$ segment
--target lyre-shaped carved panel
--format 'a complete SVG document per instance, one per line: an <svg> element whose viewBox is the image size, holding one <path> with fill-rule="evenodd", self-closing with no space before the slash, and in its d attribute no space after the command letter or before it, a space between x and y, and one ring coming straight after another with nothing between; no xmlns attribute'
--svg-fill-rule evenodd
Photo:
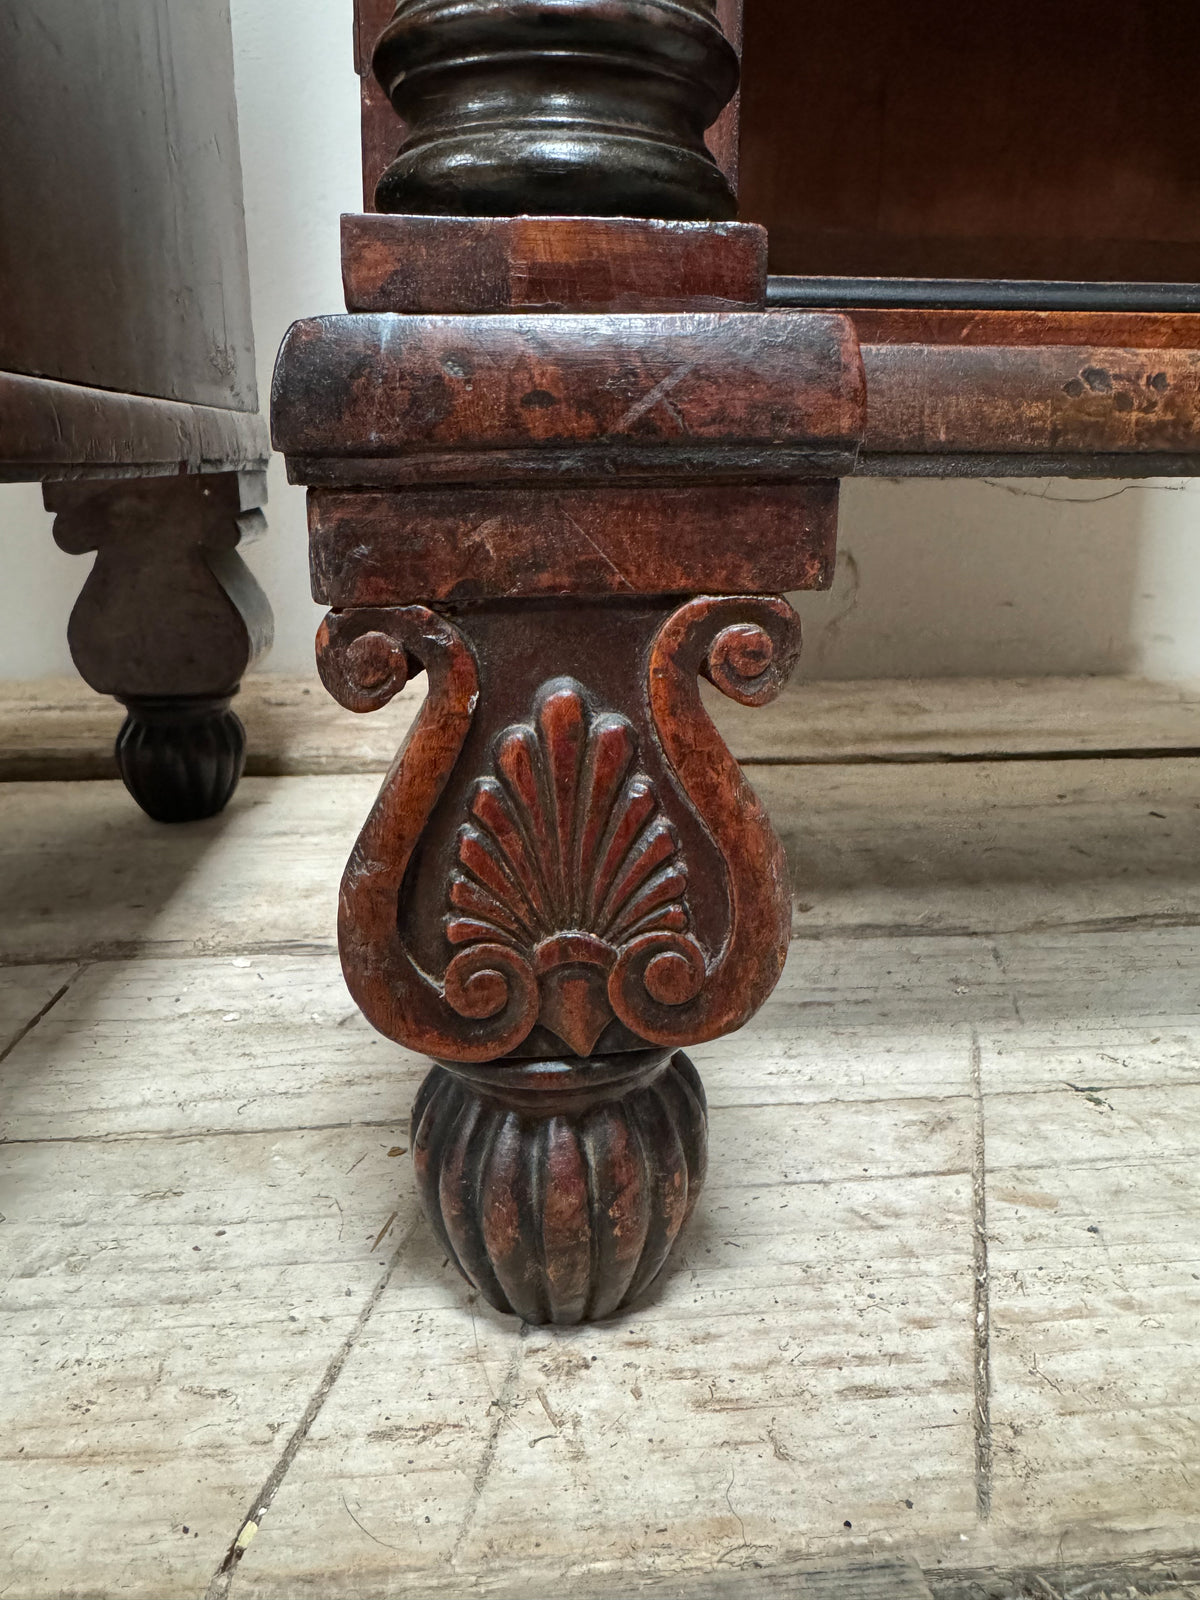
<svg viewBox="0 0 1200 1600"><path fill-rule="evenodd" d="M475 718L497 714L480 706L480 666L470 642L454 623L421 607L361 609L330 615L318 646L324 681L343 703L361 711L387 702L418 663L430 674L430 693L362 831L343 878L339 932L346 980L367 1017L387 1036L446 1061L485 1063L509 1056L543 1056L562 1045L575 1054L697 1043L737 1028L765 999L782 968L791 923L785 861L763 810L701 704L699 674L744 704L763 704L779 690L799 648L796 617L784 601L769 598L707 597L634 615L641 637L632 681L596 662L594 687L581 651L573 675L528 684L528 718L495 727L486 742L471 735ZM424 940L413 928L437 907L442 921ZM602 703L621 694L619 712Z"/></svg>

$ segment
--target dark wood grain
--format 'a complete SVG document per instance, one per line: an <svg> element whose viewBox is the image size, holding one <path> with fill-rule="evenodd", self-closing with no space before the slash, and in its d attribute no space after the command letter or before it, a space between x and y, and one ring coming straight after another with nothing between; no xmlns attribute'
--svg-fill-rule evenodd
<svg viewBox="0 0 1200 1600"><path fill-rule="evenodd" d="M735 196L739 190L741 88L735 94L706 133L706 143ZM743 42L743 0L716 0L715 8L719 26L740 59Z"/></svg>
<svg viewBox="0 0 1200 1600"><path fill-rule="evenodd" d="M403 4L372 57L405 125L399 153L377 186L382 218L347 218L342 236L349 315L296 323L281 348L273 386L273 430L293 481L308 483L314 591L333 606L318 636L318 664L327 689L352 711L378 709L423 668L429 694L359 836L342 880L338 939L349 991L376 1029L439 1062L417 1099L412 1138L422 1201L446 1253L491 1304L533 1322L603 1318L637 1297L660 1271L703 1178L705 1110L699 1079L678 1048L740 1027L781 973L791 922L782 847L699 697L701 676L747 706L766 703L786 680L800 646L795 612L763 590L824 585L831 575L838 475L854 467L865 422L865 382L853 325L841 316L764 312L762 235L718 222L679 228L671 220L728 218L732 192L701 138L735 87L734 59L708 0L589 0ZM710 137L729 174L736 168L736 121L730 116ZM364 120L364 170L377 162L381 123L369 97ZM358 9L359 68L378 15L366 0ZM721 20L735 34L739 5L724 0Z"/></svg>
<svg viewBox="0 0 1200 1600"><path fill-rule="evenodd" d="M698 224L623 218L532 217L481 219L351 214L342 218L342 269L348 311L484 313L519 309L529 312L583 311L594 312L714 311L762 309L765 291L766 234L747 224Z"/></svg>
<svg viewBox="0 0 1200 1600"><path fill-rule="evenodd" d="M1171 111L1190 102L1200 50L1200 10L1189 0L1130 5L1123 0L1011 0L1002 7L962 4L960 0L864 0L842 7L815 0L757 0L747 9L743 61L740 215L770 228L773 271L810 274L1194 281L1200 278L1200 123Z"/></svg>
<svg viewBox="0 0 1200 1600"><path fill-rule="evenodd" d="M867 345L862 350L869 394L864 450L875 453L1077 453L1085 456L1109 453L1196 453L1200 448L1200 349L1143 350L1062 345Z"/></svg>
<svg viewBox="0 0 1200 1600"><path fill-rule="evenodd" d="M229 703L245 668L271 641L270 608L234 547L261 526L268 439L257 405L228 6L168 0L109 0L99 6L42 0L0 8L0 377L0 481L43 480L62 549L97 555L71 616L71 654L87 682L123 701L128 712L116 744L117 765L134 799L157 821L188 821L216 814L232 795L244 764L245 734Z"/></svg>
<svg viewBox="0 0 1200 1600"><path fill-rule="evenodd" d="M32 481L66 477L150 476L265 468L270 447L266 425L261 414L159 400L0 371L0 481Z"/></svg>
<svg viewBox="0 0 1200 1600"><path fill-rule="evenodd" d="M106 0L98 6L66 0L0 6L0 303L0 369L187 403L252 411L257 405L228 5L167 0Z"/></svg>
<svg viewBox="0 0 1200 1600"><path fill-rule="evenodd" d="M741 447L778 453L777 477L795 472L808 451L853 452L860 434L863 402L861 363L851 324L837 316L782 312L757 314L435 317L346 316L310 319L294 325L283 342L275 373L272 423L275 446L291 456L333 458L362 460L428 456L427 479L444 472L436 458L457 453L527 452L555 470L587 470L577 459L591 451L602 476L620 470L624 451L631 472L653 471L644 455L669 472L672 455L682 471L694 471L698 455ZM830 475L826 464L810 475Z"/></svg>
<svg viewBox="0 0 1200 1600"><path fill-rule="evenodd" d="M531 1063L481 1071L437 1066L424 1082L413 1111L411 1146L422 1201L448 1257L490 1303L531 1323L569 1324L608 1317L652 1285L701 1193L707 1158L705 1095L698 1074L686 1054L660 1050L597 1059Z"/></svg>
<svg viewBox="0 0 1200 1600"><path fill-rule="evenodd" d="M374 212L377 183L392 160L407 131L370 67L374 46L393 14L395 0L355 0L354 38L355 68L360 80L360 107L364 213ZM734 194L738 186L739 95L735 94L705 136L705 143ZM742 0L716 0L716 16L723 33L740 55L742 33Z"/></svg>
<svg viewBox="0 0 1200 1600"><path fill-rule="evenodd" d="M80 674L98 691L115 697L231 694L251 662L269 646L272 630L264 596L236 551L263 531L265 486L260 475L230 473L210 476L48 484L43 492L47 508L55 513L54 538L70 554L98 553L73 612L68 636Z"/></svg>
<svg viewBox="0 0 1200 1600"><path fill-rule="evenodd" d="M847 306L862 345L898 344L944 346L1033 347L1050 345L1139 350L1186 350L1200 348L1200 314L1188 312L1151 312L999 310L974 311L906 309L866 309Z"/></svg>
<svg viewBox="0 0 1200 1600"><path fill-rule="evenodd" d="M47 507L55 513L54 539L70 554L97 553L71 616L67 635L75 665L92 688L123 701L128 713L116 743L117 766L133 796L156 821L191 821L217 813L230 799L244 765L245 734L229 703L249 665L271 645L272 623L267 600L236 549L262 531L265 487L260 473L53 483L43 490Z"/></svg>
<svg viewBox="0 0 1200 1600"><path fill-rule="evenodd" d="M232 797L246 765L246 730L231 705L232 696L144 696L131 694L123 698L126 714L113 751L121 778L130 794L153 821L171 824L200 821L220 813Z"/></svg>
<svg viewBox="0 0 1200 1600"><path fill-rule="evenodd" d="M604 1317L636 1296L660 1267L702 1168L704 1105L698 1078L676 1049L739 1027L772 988L787 946L788 900L779 842L699 700L700 676L749 706L769 700L795 660L799 629L786 603L751 592L828 581L837 477L852 472L1183 470L1200 462L1200 354L1189 317L1148 314L906 311L858 308L846 283L846 319L761 311L759 263L730 249L750 236L600 218L728 218L740 160L732 65L741 27L739 0L514 0L402 0L372 59L397 111L398 154L377 186L383 209L441 217L346 221L346 289L354 316L298 323L285 342L275 379L275 440L310 493L314 592L335 606L319 637L320 670L332 694L358 712L381 706L422 666L431 691L361 833L343 880L338 934L350 992L382 1033L438 1059L414 1110L413 1145L422 1199L445 1252L491 1304L534 1322ZM1187 104L1200 23L1183 3L981 7L762 0L746 16L742 215L771 225L774 269L795 274L1200 279L1200 134L1163 109ZM378 94L364 92L364 172L376 174L389 136ZM381 25L382 0L359 0L358 66Z"/></svg>
<svg viewBox="0 0 1200 1600"><path fill-rule="evenodd" d="M819 481L796 484L657 488L485 489L385 492L311 491L309 508L310 548L314 598L333 607L553 597L711 592L756 594L773 586L787 591L826 587L832 578L837 514L837 483Z"/></svg>
<svg viewBox="0 0 1200 1600"><path fill-rule="evenodd" d="M371 69L371 59L376 42L391 18L395 8L394 0L354 0L354 65L360 81L360 109L362 166L363 210L368 213L374 211L376 185L393 158L405 132L404 127Z"/></svg>
<svg viewBox="0 0 1200 1600"><path fill-rule="evenodd" d="M743 704L764 704L780 690L799 651L798 622L784 601L724 596L671 604L638 601L608 614L608 648L596 649L600 608L496 607L451 621L421 607L359 608L331 614L320 634L318 660L325 686L352 710L384 705L419 664L430 674L429 696L366 824L343 876L339 932L347 985L369 1020L387 1036L444 1061L486 1062L505 1055L602 1054L647 1044L677 1047L727 1033L760 1005L781 971L790 926L784 857L767 819L700 702L700 673Z"/></svg>

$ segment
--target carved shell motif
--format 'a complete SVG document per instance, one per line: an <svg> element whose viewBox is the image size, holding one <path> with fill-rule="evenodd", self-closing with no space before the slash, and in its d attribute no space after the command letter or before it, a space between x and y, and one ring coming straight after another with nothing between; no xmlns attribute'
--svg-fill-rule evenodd
<svg viewBox="0 0 1200 1600"><path fill-rule="evenodd" d="M678 968L686 968L685 999L697 989L704 959L688 931L687 874L675 829L663 813L652 782L634 769L638 746L631 723L618 713L591 711L581 685L569 677L549 681L537 695L532 724L514 724L501 733L494 748L494 775L476 783L468 820L460 830L445 933L453 946L502 945L516 952L539 978L540 1021L579 1055L588 1055L614 1015L606 979L630 943L652 934L665 944L657 989L679 988Z"/></svg>

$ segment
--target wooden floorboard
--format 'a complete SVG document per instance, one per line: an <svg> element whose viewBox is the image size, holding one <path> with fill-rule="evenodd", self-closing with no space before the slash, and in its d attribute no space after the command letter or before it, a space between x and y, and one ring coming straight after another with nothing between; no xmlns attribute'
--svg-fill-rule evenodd
<svg viewBox="0 0 1200 1600"><path fill-rule="evenodd" d="M772 706L748 711L703 685L705 700L736 756L754 762L938 761L1033 755L1113 753L1128 749L1160 752L1200 749L1200 685L1158 682L1134 677L807 681L801 675ZM307 678L256 673L247 678L235 703L248 733L248 773L255 777L385 771L424 696L424 678L416 678L384 712L357 716L334 703L314 675ZM0 781L79 780L115 777L112 747L124 710L74 677L0 682Z"/></svg>
<svg viewBox="0 0 1200 1600"><path fill-rule="evenodd" d="M1171 756L1155 760L1033 761L927 766L755 767L750 774L787 848L793 880L795 938L823 937L834 929L857 934L985 934L1055 928L1190 924L1200 921L1200 760ZM262 949L331 947L335 939L336 883L380 781L373 773L308 779L245 780L223 816L182 829L165 829L141 815L118 783L0 784L0 961L38 963L133 954L244 954Z"/></svg>
<svg viewBox="0 0 1200 1600"><path fill-rule="evenodd" d="M377 780L370 774L248 781L224 819L175 831L145 823L116 783L11 783L0 788L0 1140L0 1336L0 1595L254 1600L452 1597L800 1596L807 1600L1086 1600L1200 1596L1200 1390L1194 1357L1200 1287L1199 761L1167 758L755 769L799 871L795 938L783 982L750 1027L693 1052L711 1096L712 1168L706 1195L669 1276L637 1312L596 1328L524 1331L477 1302L442 1260L414 1205L406 1114L425 1064L371 1033L344 992L332 938L336 878Z"/></svg>
<svg viewBox="0 0 1200 1600"><path fill-rule="evenodd" d="M12 1051L25 1033L35 1025L45 1010L53 1005L78 973L78 964L69 962L49 965L33 965L18 969L6 969L0 987L0 1063Z"/></svg>

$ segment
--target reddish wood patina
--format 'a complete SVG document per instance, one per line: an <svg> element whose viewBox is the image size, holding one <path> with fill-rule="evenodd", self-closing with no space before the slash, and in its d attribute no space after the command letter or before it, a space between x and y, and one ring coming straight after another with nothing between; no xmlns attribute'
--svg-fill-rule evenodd
<svg viewBox="0 0 1200 1600"><path fill-rule="evenodd" d="M313 489L308 500L313 598L334 607L606 595L736 593L826 588L832 579L837 517L837 482L817 480L778 484L629 487L473 487L382 491Z"/></svg>
<svg viewBox="0 0 1200 1600"><path fill-rule="evenodd" d="M876 344L862 348L869 398L864 449L871 453L964 454L995 451L1000 440L1006 453L1074 455L1082 460L1104 453L1138 455L1195 451L1200 447L1200 349L1105 348L1094 344L957 344Z"/></svg>
<svg viewBox="0 0 1200 1600"><path fill-rule="evenodd" d="M356 845L342 885L340 936L347 984L369 1020L389 1037L446 1061L483 1062L514 1054L576 1053L697 1043L741 1025L774 987L786 948L790 915L782 849L699 699L699 674L744 704L763 704L781 689L799 650L799 623L782 599L726 597L631 605L620 620L620 656L588 671L598 608L568 616L579 644L526 607L496 607L468 637L455 623L420 606L354 609L331 614L320 633L318 659L324 683L351 710L373 709L389 700L418 666L429 673L429 695Z"/></svg>
<svg viewBox="0 0 1200 1600"><path fill-rule="evenodd" d="M865 392L859 347L850 321L838 315L776 311L759 313L435 316L364 314L306 319L292 325L280 350L274 381L272 423L276 448L304 461L303 482L454 481L454 457L469 458L468 477L493 482L514 455L516 475L588 476L600 482L618 476L679 475L717 479L727 470L761 479L831 475L823 457L840 456L847 471L860 439Z"/></svg>
<svg viewBox="0 0 1200 1600"><path fill-rule="evenodd" d="M605 1317L639 1296L656 1278L700 1194L706 1167L706 1101L699 1076L685 1053L659 1050L595 1058L514 1063L475 1070L434 1068L423 1084L413 1112L413 1158L422 1200L446 1253L492 1304L530 1321L569 1323Z"/></svg>
<svg viewBox="0 0 1200 1600"><path fill-rule="evenodd" d="M414 1156L423 1202L447 1254L491 1303L535 1322L603 1317L638 1296L661 1268L704 1177L705 1107L698 1077L678 1047L737 1028L771 990L787 948L788 904L780 844L699 700L700 676L750 706L775 694L796 656L797 622L778 589L821 587L830 576L838 478L849 473L1195 470L1200 383L1194 316L1179 313L889 310L856 307L850 282L842 315L766 310L762 231L732 222L739 156L734 63L742 38L737 0L357 0L356 58L363 78L365 187L387 215L343 219L347 317L310 319L291 330L275 373L274 430L294 481L308 483L314 593L333 608L320 637L321 674L344 705L371 711L423 667L431 692L360 836L342 885L340 936L347 982L366 1015L388 1036L438 1058L414 1110ZM1195 32L1178 7L1139 8L1101 0L1105 21L1074 54L1035 48L1044 18L1005 33L945 2L931 34L896 0L871 0L862 10L763 0L747 35L746 217L772 223L775 268L800 273L1191 277L1198 234L1176 128L1145 116L1130 133L1127 75L1153 85L1166 42ZM1059 16L1050 31L1078 43L1078 23Z"/></svg>
<svg viewBox="0 0 1200 1600"><path fill-rule="evenodd" d="M565 310L598 312L755 310L763 307L766 285L766 232L758 226L736 223L718 225L625 218L529 217L474 219L376 214L342 217L342 270L348 311L474 313L518 309L541 313Z"/></svg>

